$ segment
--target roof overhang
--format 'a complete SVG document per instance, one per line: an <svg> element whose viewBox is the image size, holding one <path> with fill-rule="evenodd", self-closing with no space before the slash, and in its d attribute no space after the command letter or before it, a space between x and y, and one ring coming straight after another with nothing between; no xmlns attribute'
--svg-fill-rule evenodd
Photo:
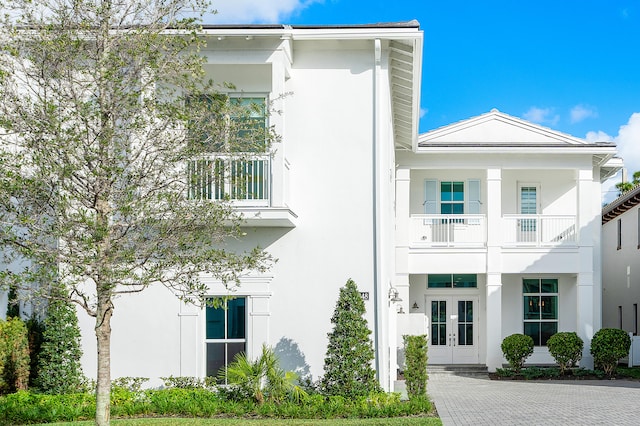
<svg viewBox="0 0 640 426"><path fill-rule="evenodd" d="M640 204L640 185L623 194L615 200L604 207L602 213L602 224L604 224L630 209Z"/></svg>

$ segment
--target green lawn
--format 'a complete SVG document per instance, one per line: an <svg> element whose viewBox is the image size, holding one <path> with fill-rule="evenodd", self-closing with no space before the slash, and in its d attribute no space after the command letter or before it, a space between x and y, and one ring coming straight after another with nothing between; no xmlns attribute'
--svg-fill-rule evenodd
<svg viewBox="0 0 640 426"><path fill-rule="evenodd" d="M249 424L259 426L267 426L284 425L288 426L337 425L392 426L441 426L442 424L439 418L429 417L399 417L395 418L359 419L330 419L326 420L308 419L222 419L218 418L212 419L174 418L158 418L152 419L148 418L119 420L112 420L112 425L135 426L144 426L148 425L157 426L186 426L199 425L234 426L239 426ZM61 423L50 423L45 426L59 426L66 425L70 426L85 425L92 425L94 421L87 421L85 422Z"/></svg>

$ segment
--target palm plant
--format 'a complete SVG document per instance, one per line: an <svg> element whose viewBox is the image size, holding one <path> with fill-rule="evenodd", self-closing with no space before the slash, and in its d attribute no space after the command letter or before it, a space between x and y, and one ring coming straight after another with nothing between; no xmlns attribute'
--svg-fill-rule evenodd
<svg viewBox="0 0 640 426"><path fill-rule="evenodd" d="M252 399L259 404L264 403L265 399L278 403L286 398L298 402L305 400L307 396L306 392L296 384L298 376L293 372L285 372L279 365L279 361L273 349L263 344L261 355L253 361L247 357L245 353L241 353L235 356L234 360L218 375L222 382L225 378L229 384L238 388L243 396Z"/></svg>

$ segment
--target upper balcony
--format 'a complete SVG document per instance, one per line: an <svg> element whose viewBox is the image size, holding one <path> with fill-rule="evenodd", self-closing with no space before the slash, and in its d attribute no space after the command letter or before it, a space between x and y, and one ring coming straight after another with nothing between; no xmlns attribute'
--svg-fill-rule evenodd
<svg viewBox="0 0 640 426"><path fill-rule="evenodd" d="M296 215L287 207L273 207L272 163L270 156L266 154L258 155L250 155L245 157L215 154L207 154L189 162L187 166L187 173L189 185L188 190L189 199L228 200L242 214L246 226L259 227L295 227Z"/></svg>
<svg viewBox="0 0 640 426"><path fill-rule="evenodd" d="M481 214L435 215L416 214L410 216L410 248L485 248L487 244L487 237L486 216ZM568 215L504 215L500 220L499 235L499 244L503 247L569 247L577 245L576 216Z"/></svg>

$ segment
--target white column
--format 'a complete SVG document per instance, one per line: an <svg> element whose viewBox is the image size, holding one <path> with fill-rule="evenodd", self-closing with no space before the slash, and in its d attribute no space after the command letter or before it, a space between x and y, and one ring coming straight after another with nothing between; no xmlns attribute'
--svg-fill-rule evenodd
<svg viewBox="0 0 640 426"><path fill-rule="evenodd" d="M502 353L501 349L502 335L502 263L501 248L502 240L501 236L502 214L502 196L501 169L497 168L487 169L487 194L486 198L487 230L487 254L486 297L486 364L490 371L502 367Z"/></svg>
<svg viewBox="0 0 640 426"><path fill-rule="evenodd" d="M599 246L600 242L600 198L599 183L595 182L594 171L590 168L577 170L576 182L577 186L577 222L578 236L579 268L577 276L577 332L584 342L583 357L580 365L587 368L593 368L593 359L590 353L590 343L594 333L601 327L601 314L600 305L601 301L600 256Z"/></svg>
<svg viewBox="0 0 640 426"><path fill-rule="evenodd" d="M498 368L502 367L503 360L501 348L502 336L502 282L500 273L487 273L486 294L486 362L489 371L493 372Z"/></svg>
<svg viewBox="0 0 640 426"><path fill-rule="evenodd" d="M398 290L402 302L398 302L397 307L402 307L403 311L409 313L410 309L409 272L409 233L410 228L409 224L410 214L410 168L399 167L396 172L395 211L395 275L394 285Z"/></svg>

